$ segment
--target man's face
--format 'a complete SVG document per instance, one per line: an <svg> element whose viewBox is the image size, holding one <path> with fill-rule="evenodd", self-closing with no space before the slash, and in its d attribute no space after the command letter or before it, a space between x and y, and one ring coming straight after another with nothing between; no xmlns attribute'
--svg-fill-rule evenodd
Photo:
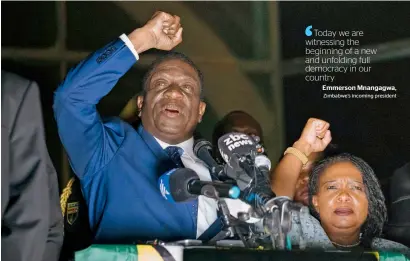
<svg viewBox="0 0 410 261"><path fill-rule="evenodd" d="M319 160L320 160L321 154L321 153L314 152L309 155L308 159L308 163L304 166L303 166L296 184L296 188L295 192L294 201L301 203L306 206L310 205L309 204L308 190L309 176L315 162Z"/></svg>
<svg viewBox="0 0 410 261"><path fill-rule="evenodd" d="M259 132L258 124L254 119L250 117L246 114L238 114L240 113L233 115L230 120L232 125L232 127L231 131L234 132L238 132L246 134L250 136L257 136L262 139L264 137L260 137L263 135Z"/></svg>
<svg viewBox="0 0 410 261"><path fill-rule="evenodd" d="M146 130L159 139L170 144L176 144L185 141L191 137L196 126L200 122L205 111L206 104L200 100L200 95L201 89L199 76L194 68L190 65L178 59L171 59L160 63L152 73L148 80L146 93L145 97L139 95L137 102L143 126Z"/></svg>

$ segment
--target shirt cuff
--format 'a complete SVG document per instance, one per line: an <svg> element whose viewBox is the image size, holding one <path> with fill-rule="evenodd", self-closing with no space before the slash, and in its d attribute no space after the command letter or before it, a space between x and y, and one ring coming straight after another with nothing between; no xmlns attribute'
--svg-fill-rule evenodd
<svg viewBox="0 0 410 261"><path fill-rule="evenodd" d="M129 39L126 34L122 34L120 37L120 38L127 46L134 55L137 61L139 60L139 56L132 43Z"/></svg>

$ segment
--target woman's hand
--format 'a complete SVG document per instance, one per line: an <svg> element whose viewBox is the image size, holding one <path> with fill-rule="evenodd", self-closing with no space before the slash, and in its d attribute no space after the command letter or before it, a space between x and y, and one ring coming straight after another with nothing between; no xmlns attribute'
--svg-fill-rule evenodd
<svg viewBox="0 0 410 261"><path fill-rule="evenodd" d="M331 133L329 129L330 125L328 122L318 119L314 118L310 118L307 122L298 141L293 144L293 147L297 149L303 153L308 156L313 152L322 152L328 145L332 141Z"/></svg>

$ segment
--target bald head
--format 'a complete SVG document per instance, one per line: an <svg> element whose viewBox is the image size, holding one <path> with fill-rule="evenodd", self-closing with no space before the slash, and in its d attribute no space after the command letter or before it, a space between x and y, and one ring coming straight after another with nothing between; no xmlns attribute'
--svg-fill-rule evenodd
<svg viewBox="0 0 410 261"><path fill-rule="evenodd" d="M232 132L239 132L244 133L248 135L254 135L258 136L262 139L263 134L260 124L256 121L257 120L247 113L242 111L233 111L224 117L225 121L222 121L223 126L225 131L225 133Z"/></svg>

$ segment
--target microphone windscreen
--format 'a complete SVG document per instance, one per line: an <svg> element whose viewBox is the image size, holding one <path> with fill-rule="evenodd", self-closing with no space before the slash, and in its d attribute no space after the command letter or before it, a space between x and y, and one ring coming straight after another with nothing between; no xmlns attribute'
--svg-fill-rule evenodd
<svg viewBox="0 0 410 261"><path fill-rule="evenodd" d="M199 151L201 148L205 148L211 152L212 152L212 144L208 141L204 139L199 139L194 141L194 146L193 150L195 155L197 156L199 155Z"/></svg>
<svg viewBox="0 0 410 261"><path fill-rule="evenodd" d="M197 197L197 195L193 195L188 192L188 183L194 180L199 180L199 176L193 170L186 168L176 168L178 169L173 169L167 172L161 176L158 180L158 184L161 194L167 201L172 202L185 202L195 200Z"/></svg>
<svg viewBox="0 0 410 261"><path fill-rule="evenodd" d="M247 155L252 151L256 151L256 144L252 137L248 135L241 133L236 132L232 132L224 135L218 139L218 148L222 157L228 164L233 154L242 155Z"/></svg>

